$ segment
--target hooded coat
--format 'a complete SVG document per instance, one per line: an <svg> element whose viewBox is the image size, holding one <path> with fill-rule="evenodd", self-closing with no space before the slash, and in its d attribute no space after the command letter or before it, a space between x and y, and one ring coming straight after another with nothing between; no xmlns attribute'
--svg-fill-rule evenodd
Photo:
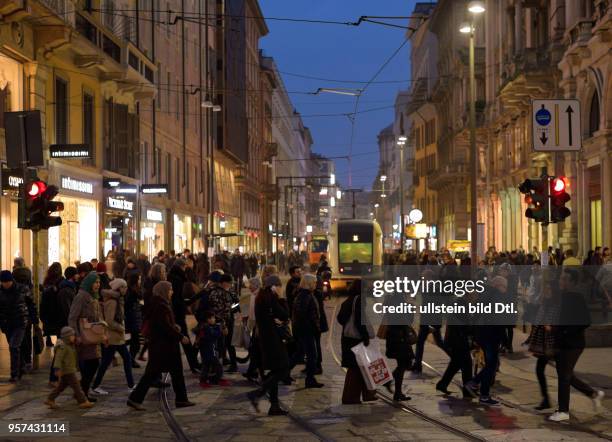
<svg viewBox="0 0 612 442"><path fill-rule="evenodd" d="M108 325L108 345L121 345L125 344L124 308L124 298L119 291L111 290L102 290L103 301L103 309L104 319Z"/></svg>
<svg viewBox="0 0 612 442"><path fill-rule="evenodd" d="M77 337L80 337L81 332L80 327L80 320L85 317L90 323L102 321L102 312L98 298L98 293L93 291L93 286L99 278L96 272L90 272L82 281L77 294L72 302L68 319L68 325L74 329ZM100 345L94 344L85 345L80 343L77 347L78 356L80 360L100 359Z"/></svg>

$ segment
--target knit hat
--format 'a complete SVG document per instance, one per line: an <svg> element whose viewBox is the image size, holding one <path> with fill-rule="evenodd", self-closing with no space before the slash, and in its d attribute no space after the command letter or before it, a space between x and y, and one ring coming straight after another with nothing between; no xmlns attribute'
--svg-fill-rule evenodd
<svg viewBox="0 0 612 442"><path fill-rule="evenodd" d="M4 271L0 272L0 282L13 282L14 280L14 278L12 272L7 270L2 270Z"/></svg>
<svg viewBox="0 0 612 442"><path fill-rule="evenodd" d="M209 276L209 281L214 282L212 283L217 283L221 282L221 278L224 272L216 270L218 271L213 271Z"/></svg>
<svg viewBox="0 0 612 442"><path fill-rule="evenodd" d="M74 276L78 274L77 268L72 266L70 266L66 268L64 272L64 277L67 279L72 279Z"/></svg>
<svg viewBox="0 0 612 442"><path fill-rule="evenodd" d="M93 292L93 286L95 282L101 280L96 272L89 272L86 277L81 281L80 288L81 289L89 293L95 298L99 297L99 292Z"/></svg>
<svg viewBox="0 0 612 442"><path fill-rule="evenodd" d="M105 263L99 262L96 267L96 269L95 269L97 273L106 273L107 271L107 267Z"/></svg>
<svg viewBox="0 0 612 442"><path fill-rule="evenodd" d="M65 326L61 329L60 333L60 337L63 339L65 339L71 336L73 336L75 335L75 331L72 327L66 326Z"/></svg>
<svg viewBox="0 0 612 442"><path fill-rule="evenodd" d="M169 294L172 289L172 285L170 282L166 281L159 281L159 282L155 284L152 291L154 296L158 296L160 297L167 298Z"/></svg>
<svg viewBox="0 0 612 442"><path fill-rule="evenodd" d="M109 282L110 288L114 291L120 291L121 288L127 288L127 283L124 279L118 278L116 278Z"/></svg>
<svg viewBox="0 0 612 442"><path fill-rule="evenodd" d="M277 275L270 275L264 279L264 287L281 286L282 286L282 283L280 279Z"/></svg>

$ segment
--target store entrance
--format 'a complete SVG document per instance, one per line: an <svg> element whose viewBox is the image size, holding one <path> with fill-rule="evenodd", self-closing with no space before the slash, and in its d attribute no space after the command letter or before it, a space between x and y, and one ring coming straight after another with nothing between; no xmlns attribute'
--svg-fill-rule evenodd
<svg viewBox="0 0 612 442"><path fill-rule="evenodd" d="M110 251L118 251L124 248L124 217L109 217L105 226L104 252L104 256L107 256Z"/></svg>

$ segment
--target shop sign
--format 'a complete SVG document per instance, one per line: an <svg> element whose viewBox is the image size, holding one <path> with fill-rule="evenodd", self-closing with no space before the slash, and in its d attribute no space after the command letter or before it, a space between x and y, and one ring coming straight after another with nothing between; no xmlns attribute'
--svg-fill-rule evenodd
<svg viewBox="0 0 612 442"><path fill-rule="evenodd" d="M107 204L108 208L124 211L129 211L130 213L133 209L134 203L135 202L124 199L120 199L108 196L107 200Z"/></svg>
<svg viewBox="0 0 612 442"><path fill-rule="evenodd" d="M18 191L20 186L23 182L22 171L15 169L2 169L2 190L6 191L11 190Z"/></svg>
<svg viewBox="0 0 612 442"><path fill-rule="evenodd" d="M163 213L160 211L148 209L147 211L146 209L146 219L149 221L158 222L162 222L163 220Z"/></svg>
<svg viewBox="0 0 612 442"><path fill-rule="evenodd" d="M61 188L63 189L81 193L93 194L93 183L85 181L78 180L71 177L61 176Z"/></svg>
<svg viewBox="0 0 612 442"><path fill-rule="evenodd" d="M49 148L51 158L69 158L82 159L91 158L91 152L89 144L52 144Z"/></svg>
<svg viewBox="0 0 612 442"><path fill-rule="evenodd" d="M144 194L167 194L168 192L168 185L166 184L144 184L140 186L141 192Z"/></svg>

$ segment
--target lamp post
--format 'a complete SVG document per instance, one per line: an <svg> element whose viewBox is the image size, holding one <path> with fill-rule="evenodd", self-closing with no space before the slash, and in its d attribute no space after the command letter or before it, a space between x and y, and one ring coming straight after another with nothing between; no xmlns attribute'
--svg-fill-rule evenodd
<svg viewBox="0 0 612 442"><path fill-rule="evenodd" d="M404 207L404 186L403 182L404 168L404 147L406 143L407 138L403 132L398 138L397 144L400 149L400 157L399 186L400 217L400 240L401 250L403 250L405 243L405 230Z"/></svg>
<svg viewBox="0 0 612 442"><path fill-rule="evenodd" d="M478 163L476 139L476 95L475 72L475 55L474 20L476 15L486 12L483 1L471 1L468 5L468 10L472 15L472 19L470 23L465 23L460 26L460 33L469 34L469 87L470 91L469 124L470 146L470 167L471 171L470 188L470 203L471 257L472 267L477 266L478 262L478 241L477 192L478 170Z"/></svg>

